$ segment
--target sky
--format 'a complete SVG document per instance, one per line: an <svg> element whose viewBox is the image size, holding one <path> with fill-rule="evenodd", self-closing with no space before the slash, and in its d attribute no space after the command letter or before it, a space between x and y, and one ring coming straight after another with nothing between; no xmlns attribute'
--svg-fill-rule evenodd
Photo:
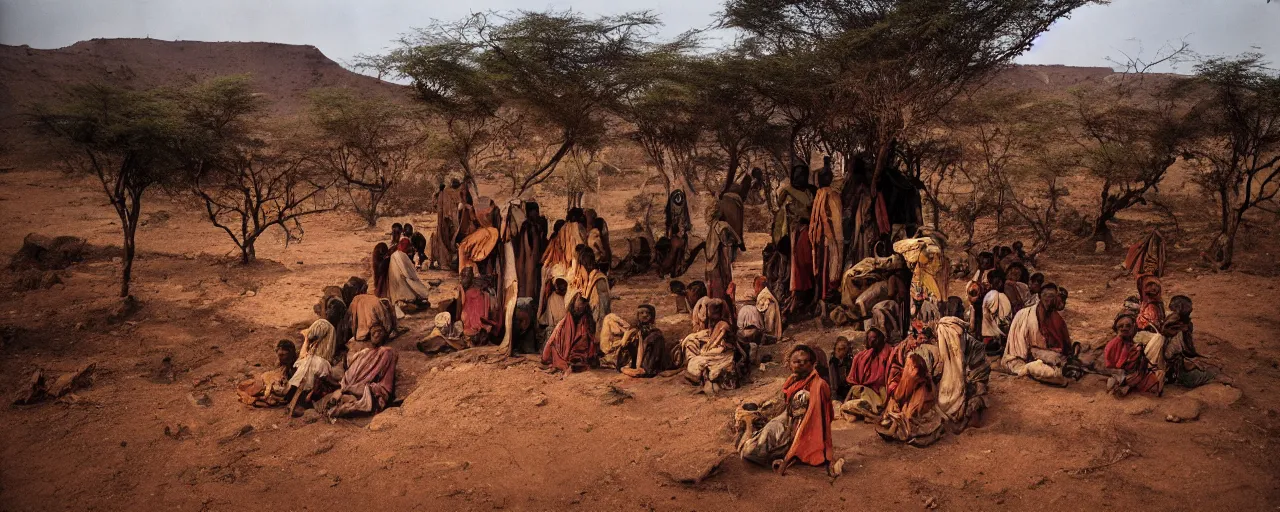
<svg viewBox="0 0 1280 512"><path fill-rule="evenodd" d="M259 41L313 45L339 63L349 63L356 55L381 53L397 36L437 20L453 21L476 11L572 9L589 14L609 14L646 9L657 12L665 23L659 35L668 36L713 25L724 0L474 0L469 1L419 0L0 0L0 44L54 49L92 38L151 38L168 40ZM1081 66L1109 66L1112 60L1125 61L1125 54L1153 57L1161 47L1185 41L1200 55L1216 56L1258 51L1275 60L1280 48L1280 1L1252 0L1113 0L1110 4L1085 6L1055 25L1017 62L1029 64L1061 64ZM1158 71L1191 71L1188 64Z"/></svg>

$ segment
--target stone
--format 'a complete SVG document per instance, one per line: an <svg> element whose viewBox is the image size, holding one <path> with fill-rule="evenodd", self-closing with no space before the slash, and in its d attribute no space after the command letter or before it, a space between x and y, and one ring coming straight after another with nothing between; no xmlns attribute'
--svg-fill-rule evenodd
<svg viewBox="0 0 1280 512"><path fill-rule="evenodd" d="M212 405L211 400L207 393L199 392L193 392L188 394L188 399L194 406L203 407L208 407Z"/></svg>
<svg viewBox="0 0 1280 512"><path fill-rule="evenodd" d="M1236 403L1243 397L1242 391L1232 386L1220 383L1211 383L1188 391L1184 396L1188 398L1194 399L1206 406L1226 407Z"/></svg>
<svg viewBox="0 0 1280 512"><path fill-rule="evenodd" d="M256 292L252 290L247 290L244 292L244 296L248 297L252 297L256 296Z"/></svg>
<svg viewBox="0 0 1280 512"><path fill-rule="evenodd" d="M533 404L535 407L539 407L544 406L548 403L548 398L544 395L540 395L534 398Z"/></svg>
<svg viewBox="0 0 1280 512"><path fill-rule="evenodd" d="M1161 403L1160 412L1165 415L1165 420L1169 422L1178 423L1191 421L1195 421L1200 415L1202 404L1196 399L1184 397L1166 397L1165 401Z"/></svg>

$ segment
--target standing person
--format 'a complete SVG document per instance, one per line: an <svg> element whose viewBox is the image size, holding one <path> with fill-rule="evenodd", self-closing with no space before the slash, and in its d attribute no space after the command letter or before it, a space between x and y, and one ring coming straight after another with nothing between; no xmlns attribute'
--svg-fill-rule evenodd
<svg viewBox="0 0 1280 512"><path fill-rule="evenodd" d="M809 235L812 246L812 255L815 284L819 300L825 301L832 292L839 290L841 277L844 245L842 211L839 194L832 188L833 175L829 169L825 168L818 175L818 188L814 201L809 226Z"/></svg>
<svg viewBox="0 0 1280 512"><path fill-rule="evenodd" d="M393 247L397 246L402 237L403 233L403 226L399 223L393 223L391 227L391 239L390 246Z"/></svg>
<svg viewBox="0 0 1280 512"><path fill-rule="evenodd" d="M431 260L436 267L442 269L451 269L456 267L456 238L460 227L459 208L463 201L464 192L459 181L454 178L446 189L443 183L437 196L436 230L431 239Z"/></svg>
<svg viewBox="0 0 1280 512"><path fill-rule="evenodd" d="M856 155L851 157L853 165L846 165L850 170L841 190L841 202L844 209L844 218L848 220L843 227L845 238L849 243L845 265L850 266L856 264L866 258L876 256L875 247L881 236L889 232L890 226L887 212L882 195L871 190L870 183L870 172L863 157Z"/></svg>
<svg viewBox="0 0 1280 512"><path fill-rule="evenodd" d="M773 240L777 245L785 236L790 242L790 265L789 276L792 295L785 310L790 315L809 312L803 310L811 305L813 297L813 250L809 234L808 226L816 190L808 181L808 168L803 165L795 165L792 169L789 183L782 186L777 193L777 201L780 206L774 222L772 233Z"/></svg>
<svg viewBox="0 0 1280 512"><path fill-rule="evenodd" d="M688 245L688 238L692 228L691 217L684 191L678 189L673 191L669 194L665 211L665 237L670 245L659 267L659 277L678 277L678 272L685 257Z"/></svg>
<svg viewBox="0 0 1280 512"><path fill-rule="evenodd" d="M779 302L767 286L769 280L764 276L758 276L754 282L755 301L754 306L759 313L763 322L762 326L766 334L766 340L771 336L775 342L781 337L783 328Z"/></svg>
<svg viewBox="0 0 1280 512"><path fill-rule="evenodd" d="M784 475L788 468L798 462L813 466L827 466L828 476L838 476L842 471L843 459L835 459L830 425L834 415L830 388L814 367L817 357L815 351L804 345L797 345L787 357L788 366L792 373L783 384L781 396L769 401L757 410L739 409L735 419L739 438L736 444L737 451L743 459L757 464L769 466L780 475ZM763 418L768 413L777 414L760 429L756 429L754 420Z"/></svg>
<svg viewBox="0 0 1280 512"><path fill-rule="evenodd" d="M744 222L744 201L749 197L754 183L763 181L763 172L758 168L753 168L750 173L743 174L741 180L731 183L719 197L717 205L717 210L739 240L744 239L745 235L743 226Z"/></svg>
<svg viewBox="0 0 1280 512"><path fill-rule="evenodd" d="M535 311L541 307L543 280L542 275L542 257L547 244L547 225L546 218L541 216L538 203L530 201L524 204L525 217L518 227L517 233L512 241L515 260L519 297L531 297L534 301Z"/></svg>
<svg viewBox="0 0 1280 512"><path fill-rule="evenodd" d="M374 295L380 298L386 298L390 296L389 277L389 270L391 263L391 252L387 244L379 242L375 247L373 251L371 261L374 289Z"/></svg>
<svg viewBox="0 0 1280 512"><path fill-rule="evenodd" d="M727 295L726 291L732 282L732 265L736 259L739 250L744 249L743 243L735 233L730 225L724 220L721 212L718 210L712 214L709 224L705 254L706 258L706 281L709 297L718 299L731 300Z"/></svg>
<svg viewBox="0 0 1280 512"><path fill-rule="evenodd" d="M607 229L605 219L601 217L595 217L592 221L587 238L587 245L592 250L597 261L604 262L611 262L611 252L607 246L605 240Z"/></svg>

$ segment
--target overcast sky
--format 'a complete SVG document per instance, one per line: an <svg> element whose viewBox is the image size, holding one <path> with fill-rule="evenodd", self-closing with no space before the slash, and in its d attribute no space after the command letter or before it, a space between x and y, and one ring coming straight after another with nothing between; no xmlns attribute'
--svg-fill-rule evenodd
<svg viewBox="0 0 1280 512"><path fill-rule="evenodd" d="M662 16L665 36L712 25L723 0L479 0L465 1L425 0L0 0L0 44L55 48L94 38L148 37L169 40L236 41L264 41L314 45L335 61L346 62L360 53L376 53L386 48L397 35L429 23L432 19L453 20L481 10L569 8L591 14L607 14L649 8ZM1186 39L1200 55L1227 55L1258 50L1274 59L1280 50L1280 1L1252 0L1115 0L1109 5L1092 5L1078 10L1070 19L1059 22L1019 61L1024 63L1108 66L1108 57L1123 60L1120 52L1154 54L1159 47Z"/></svg>

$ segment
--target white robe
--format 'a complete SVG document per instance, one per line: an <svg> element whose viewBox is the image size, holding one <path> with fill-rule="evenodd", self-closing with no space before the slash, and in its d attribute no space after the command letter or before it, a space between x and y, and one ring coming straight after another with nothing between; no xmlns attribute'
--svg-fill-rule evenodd
<svg viewBox="0 0 1280 512"><path fill-rule="evenodd" d="M411 302L420 299L427 299L430 288L420 280L413 264L406 253L397 250L391 255L388 279L389 297L393 303L402 301Z"/></svg>

